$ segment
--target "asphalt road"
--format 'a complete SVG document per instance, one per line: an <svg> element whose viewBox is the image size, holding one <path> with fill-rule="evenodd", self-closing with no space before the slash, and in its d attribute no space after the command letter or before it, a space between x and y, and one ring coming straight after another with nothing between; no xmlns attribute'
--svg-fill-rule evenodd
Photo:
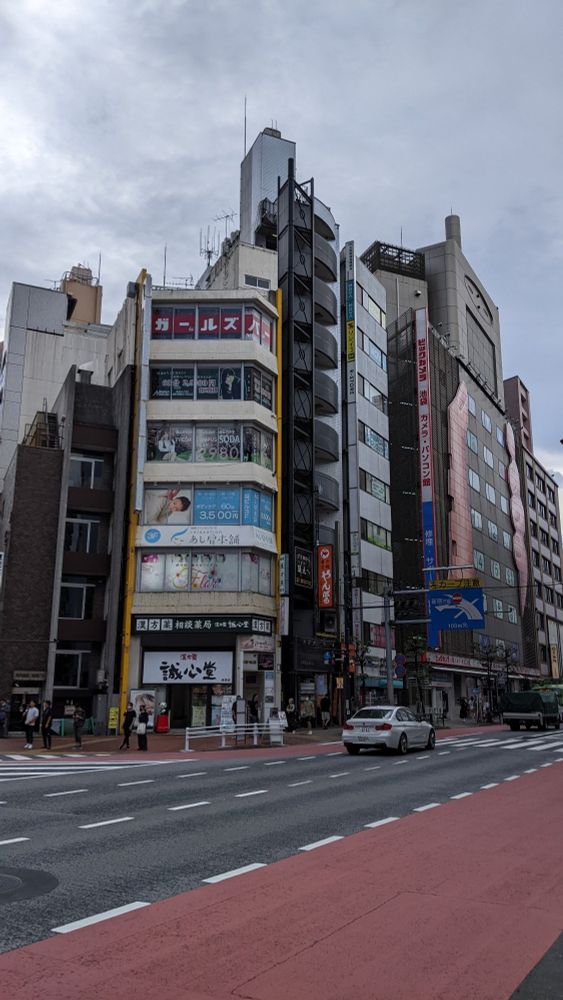
<svg viewBox="0 0 563 1000"><path fill-rule="evenodd" d="M474 735L439 740L435 751L413 751L403 758L371 751L352 758L340 747L314 747L289 757L272 749L270 758L228 754L218 760L199 757L147 764L99 762L93 770L86 770L84 762L77 762L73 771L69 762L22 762L21 768L0 765L0 951L7 951L49 937L54 929L96 914L137 902L152 903L200 886L203 881L248 865L267 864L293 855L325 838L349 836L380 820L397 817L479 791L563 758L563 737L556 732L516 734L505 732L485 737Z"/></svg>

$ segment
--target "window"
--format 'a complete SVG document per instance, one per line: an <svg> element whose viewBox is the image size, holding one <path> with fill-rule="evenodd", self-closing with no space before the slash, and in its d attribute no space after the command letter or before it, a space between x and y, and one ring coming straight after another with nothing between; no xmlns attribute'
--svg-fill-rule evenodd
<svg viewBox="0 0 563 1000"><path fill-rule="evenodd" d="M497 424L496 429L496 437L499 444L504 448L505 446L505 437L504 432Z"/></svg>
<svg viewBox="0 0 563 1000"><path fill-rule="evenodd" d="M82 651L77 651L73 650L65 651L57 649L55 656L55 667L54 684L55 688L86 688L88 685L88 671L86 661L86 654Z"/></svg>
<svg viewBox="0 0 563 1000"><path fill-rule="evenodd" d="M488 533L489 537L495 541L499 540L498 539L498 528L495 522L489 520L487 521Z"/></svg>
<svg viewBox="0 0 563 1000"><path fill-rule="evenodd" d="M98 548L98 541L100 521L88 519L78 515L69 514L66 519L64 547L65 551L97 554Z"/></svg>
<svg viewBox="0 0 563 1000"><path fill-rule="evenodd" d="M499 460L498 463L498 473L501 479L505 481L507 480L507 469L505 464Z"/></svg>
<svg viewBox="0 0 563 1000"><path fill-rule="evenodd" d="M540 540L543 545L548 546L549 546L549 537L548 533L544 530L540 528Z"/></svg>
<svg viewBox="0 0 563 1000"><path fill-rule="evenodd" d="M545 482L543 478L537 473L536 472L535 480L536 486L540 491L541 492L545 494Z"/></svg>
<svg viewBox="0 0 563 1000"><path fill-rule="evenodd" d="M551 563L549 559L545 557L542 556L542 566L543 572L549 575L551 575Z"/></svg>
<svg viewBox="0 0 563 1000"><path fill-rule="evenodd" d="M272 433L247 425L236 423L193 424L184 423L147 422L147 461L154 461L171 463L188 462L206 463L247 461L257 463L273 472L274 465L274 439Z"/></svg>
<svg viewBox="0 0 563 1000"><path fill-rule="evenodd" d="M470 395L468 395L468 408L470 413L474 416L476 416L476 402L474 398Z"/></svg>
<svg viewBox="0 0 563 1000"><path fill-rule="evenodd" d="M557 582L561 582L562 578L561 572L561 568L559 566L555 565L553 567L553 576L555 581Z"/></svg>
<svg viewBox="0 0 563 1000"><path fill-rule="evenodd" d="M563 609L563 595L557 591L556 591L555 595L556 599L556 604L557 608L562 609Z"/></svg>
<svg viewBox="0 0 563 1000"><path fill-rule="evenodd" d="M358 373L358 392L384 414L388 414L388 400L386 396L372 384L362 375Z"/></svg>
<svg viewBox="0 0 563 1000"><path fill-rule="evenodd" d="M386 314L375 301L359 283L357 283L357 301L371 315L385 330L386 324Z"/></svg>
<svg viewBox="0 0 563 1000"><path fill-rule="evenodd" d="M391 532L384 528L364 518L360 518L361 536L362 539L376 546L390 550L391 548Z"/></svg>
<svg viewBox="0 0 563 1000"><path fill-rule="evenodd" d="M154 340L191 340L248 339L260 344L268 350L274 350L274 321L265 313L250 304L243 306L237 304L220 306L216 305L180 305L176 306L160 305L153 305L151 335ZM252 287L267 288L269 284L266 279L256 278L256 285L252 280Z"/></svg>
<svg viewBox="0 0 563 1000"><path fill-rule="evenodd" d="M375 572L365 569L362 570L361 587L362 591L374 595L382 596L391 583L389 579Z"/></svg>
<svg viewBox="0 0 563 1000"><path fill-rule="evenodd" d="M528 479L533 483L534 481L534 475L532 466L528 463L526 463L526 474Z"/></svg>
<svg viewBox="0 0 563 1000"><path fill-rule="evenodd" d="M385 458L389 458L389 443L384 437L361 421L358 421L358 432L359 440L377 453Z"/></svg>
<svg viewBox="0 0 563 1000"><path fill-rule="evenodd" d="M543 591L541 582L539 580L535 580L534 582L536 595L537 598L542 599L543 595Z"/></svg>
<svg viewBox="0 0 563 1000"><path fill-rule="evenodd" d="M473 550L474 560L474 564L475 568L484 572L485 568L485 561L484 554L479 550L475 549Z"/></svg>
<svg viewBox="0 0 563 1000"><path fill-rule="evenodd" d="M481 418L482 426L490 433L492 433L492 423L491 419L489 415L485 410L481 410Z"/></svg>
<svg viewBox="0 0 563 1000"><path fill-rule="evenodd" d="M506 549L511 550L512 548L512 535L504 529L502 533L503 537L503 545Z"/></svg>
<svg viewBox="0 0 563 1000"><path fill-rule="evenodd" d="M502 600L497 598L493 598L493 613L495 617L502 620L503 616L503 605Z"/></svg>
<svg viewBox="0 0 563 1000"><path fill-rule="evenodd" d="M515 586L515 576L514 572L511 568L507 567L505 569L505 577L506 583L511 586Z"/></svg>
<svg viewBox="0 0 563 1000"><path fill-rule="evenodd" d="M537 539L538 535L538 530L537 525L535 521L530 521L530 532L532 537Z"/></svg>
<svg viewBox="0 0 563 1000"><path fill-rule="evenodd" d="M494 460L493 455L491 450L485 446L483 449L485 462L490 468L494 468Z"/></svg>
<svg viewBox="0 0 563 1000"><path fill-rule="evenodd" d="M548 485L547 488L547 495L548 499L551 503L555 505L555 493L553 489L553 488Z"/></svg>
<svg viewBox="0 0 563 1000"><path fill-rule="evenodd" d="M184 552L142 552L140 560L140 591L145 592L200 592L221 591L234 592L249 591L271 596L273 584L272 559L266 554L231 549L222 551L188 550Z"/></svg>
<svg viewBox="0 0 563 1000"><path fill-rule="evenodd" d="M536 611L536 627L538 631L545 631L545 617L543 613Z"/></svg>
<svg viewBox="0 0 563 1000"><path fill-rule="evenodd" d="M537 509L536 508L536 505L535 496L533 492L529 490L527 492L528 503L528 507L533 510Z"/></svg>
<svg viewBox="0 0 563 1000"><path fill-rule="evenodd" d="M69 486L73 487L91 489L98 489L102 488L103 467L104 463L102 458L96 458L83 454L71 454L69 473Z"/></svg>
<svg viewBox="0 0 563 1000"><path fill-rule="evenodd" d="M487 498L492 504L496 504L496 493L494 487L490 483L486 482L485 485L485 493Z"/></svg>
<svg viewBox="0 0 563 1000"><path fill-rule="evenodd" d="M388 504L390 503L390 487L367 471L359 469L359 477L360 489L381 501Z"/></svg>
<svg viewBox="0 0 563 1000"><path fill-rule="evenodd" d="M361 348L383 371L387 371L387 356L368 335L363 332L362 330L358 329L360 340Z"/></svg>
<svg viewBox="0 0 563 1000"><path fill-rule="evenodd" d="M468 446L474 453L478 454L478 440L476 436L472 431L468 430L467 433L467 442Z"/></svg>
<svg viewBox="0 0 563 1000"><path fill-rule="evenodd" d="M269 290L271 286L270 280L256 276L245 274L245 285L251 287L255 287L260 288L265 290Z"/></svg>
<svg viewBox="0 0 563 1000"><path fill-rule="evenodd" d="M252 366L228 363L227 365L215 366L204 365L151 367L151 399L179 399L208 401L223 400L230 401L243 399L257 402L272 411L273 406L273 377L260 369Z"/></svg>
<svg viewBox="0 0 563 1000"><path fill-rule="evenodd" d="M547 520L547 508L545 504L541 501L537 499L537 506L538 514L545 520Z"/></svg>
<svg viewBox="0 0 563 1000"><path fill-rule="evenodd" d="M543 663L547 662L547 646L543 644L539 646L540 658L541 662Z"/></svg>
<svg viewBox="0 0 563 1000"><path fill-rule="evenodd" d="M548 521L549 519L549 524L554 527L557 527L557 518L555 514L550 511L549 514Z"/></svg>
<svg viewBox="0 0 563 1000"><path fill-rule="evenodd" d="M490 560L491 570L491 575L496 579L500 580L501 574L500 563L497 561L492 559Z"/></svg>
<svg viewBox="0 0 563 1000"><path fill-rule="evenodd" d="M513 624L518 624L517 608L509 604L507 606L507 611L508 621Z"/></svg>
<svg viewBox="0 0 563 1000"><path fill-rule="evenodd" d="M554 603L554 592L553 588L548 586L544 586L544 599L546 603L553 605Z"/></svg>
<svg viewBox="0 0 563 1000"><path fill-rule="evenodd" d="M539 552L535 551L537 550L532 550L532 559L533 565L534 567L539 569L540 565L540 557Z"/></svg>
<svg viewBox="0 0 563 1000"><path fill-rule="evenodd" d="M554 539L552 539L552 550L555 555L559 555L560 551L559 542Z"/></svg>
<svg viewBox="0 0 563 1000"><path fill-rule="evenodd" d="M504 494L499 494L500 498L500 505L501 509L505 514L509 514L509 503L508 498L503 495Z"/></svg>
<svg viewBox="0 0 563 1000"><path fill-rule="evenodd" d="M477 473L470 467L468 471L469 484L476 492L480 492L480 479Z"/></svg>
<svg viewBox="0 0 563 1000"><path fill-rule="evenodd" d="M67 619L78 619L83 620L92 618L93 604L95 585L87 583L78 578L62 577L59 610L59 617Z"/></svg>
<svg viewBox="0 0 563 1000"><path fill-rule="evenodd" d="M482 517L481 513L473 508L471 508L471 518L473 527L478 530L482 530Z"/></svg>

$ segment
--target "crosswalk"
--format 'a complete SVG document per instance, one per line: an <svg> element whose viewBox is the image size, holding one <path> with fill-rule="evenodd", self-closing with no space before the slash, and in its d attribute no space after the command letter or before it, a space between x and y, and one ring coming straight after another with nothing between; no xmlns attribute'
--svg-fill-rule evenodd
<svg viewBox="0 0 563 1000"><path fill-rule="evenodd" d="M563 732L550 732L534 734L522 734L518 736L504 736L487 738L464 736L442 738L439 742L439 746L458 750L465 749L523 750L535 752L563 751Z"/></svg>
<svg viewBox="0 0 563 1000"><path fill-rule="evenodd" d="M93 755L62 755L45 759L45 755L37 755L32 758L14 754L0 756L0 784L12 781L40 780L45 778L103 772L111 772L126 769L136 769L158 765L162 761L134 761L114 762L101 759L93 759Z"/></svg>

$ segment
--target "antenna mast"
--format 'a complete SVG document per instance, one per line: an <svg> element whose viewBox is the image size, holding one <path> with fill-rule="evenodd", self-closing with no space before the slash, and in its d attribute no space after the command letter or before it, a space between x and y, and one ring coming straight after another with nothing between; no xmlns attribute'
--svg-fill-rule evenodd
<svg viewBox="0 0 563 1000"><path fill-rule="evenodd" d="M234 224L234 219L237 213L232 209L229 211L223 211L223 213L215 217L214 216L214 221L220 222L224 222L225 226L225 239L228 235L228 223Z"/></svg>
<svg viewBox="0 0 563 1000"><path fill-rule="evenodd" d="M244 100L244 156L246 156L247 146L247 95L245 95Z"/></svg>
<svg viewBox="0 0 563 1000"><path fill-rule="evenodd" d="M219 241L218 234L214 228L212 236L208 225L205 240L203 234L203 230L200 230L200 256L205 257L207 261L207 266L210 266L212 258L219 255Z"/></svg>

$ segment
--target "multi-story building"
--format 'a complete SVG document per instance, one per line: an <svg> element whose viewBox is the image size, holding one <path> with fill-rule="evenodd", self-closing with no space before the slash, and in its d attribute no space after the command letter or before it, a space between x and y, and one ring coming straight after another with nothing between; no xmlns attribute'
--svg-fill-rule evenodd
<svg viewBox="0 0 563 1000"><path fill-rule="evenodd" d="M386 685L385 640L383 621L383 595L393 586L393 568L391 535L389 417L387 363L386 290L356 255L354 242L347 242L341 253L341 269L343 406L342 423L344 541L343 552L346 628L345 645L353 650L348 659L350 685L350 697L363 703L381 694Z"/></svg>
<svg viewBox="0 0 563 1000"><path fill-rule="evenodd" d="M528 561L531 584L528 590L528 599L523 618L523 648L525 665L542 677L559 678L563 676L563 591L561 561L561 526L557 483L535 456L533 449L532 421L529 392L521 379L515 376L503 382L507 412L513 426L517 445L517 458L521 479L524 484L523 499L526 516L526 536Z"/></svg>
<svg viewBox="0 0 563 1000"><path fill-rule="evenodd" d="M525 607L528 581L520 480L515 460L514 434L504 412L500 334L497 308L462 252L459 219L451 215L446 221L446 241L415 252L375 242L361 257L387 290L391 480L395 588L425 588L434 567L438 576L479 576L486 598L486 628L480 632L466 631L427 633L427 704L451 714L459 698L477 689L493 700L510 671L514 680L526 672L522 654L521 617ZM402 614L402 601L396 602L396 619L424 619L425 607L417 597ZM421 622L398 630L397 648L408 656L409 634L426 632Z"/></svg>
<svg viewBox="0 0 563 1000"><path fill-rule="evenodd" d="M257 696L266 718L276 698L274 664L277 609L276 601L278 513L277 498L281 470L278 453L279 345L276 299L252 289L223 291L182 290L151 286L150 278L145 279L138 475L136 559L129 656L124 684L128 691L149 690L155 702L169 705L172 726L218 723L223 695Z"/></svg>

